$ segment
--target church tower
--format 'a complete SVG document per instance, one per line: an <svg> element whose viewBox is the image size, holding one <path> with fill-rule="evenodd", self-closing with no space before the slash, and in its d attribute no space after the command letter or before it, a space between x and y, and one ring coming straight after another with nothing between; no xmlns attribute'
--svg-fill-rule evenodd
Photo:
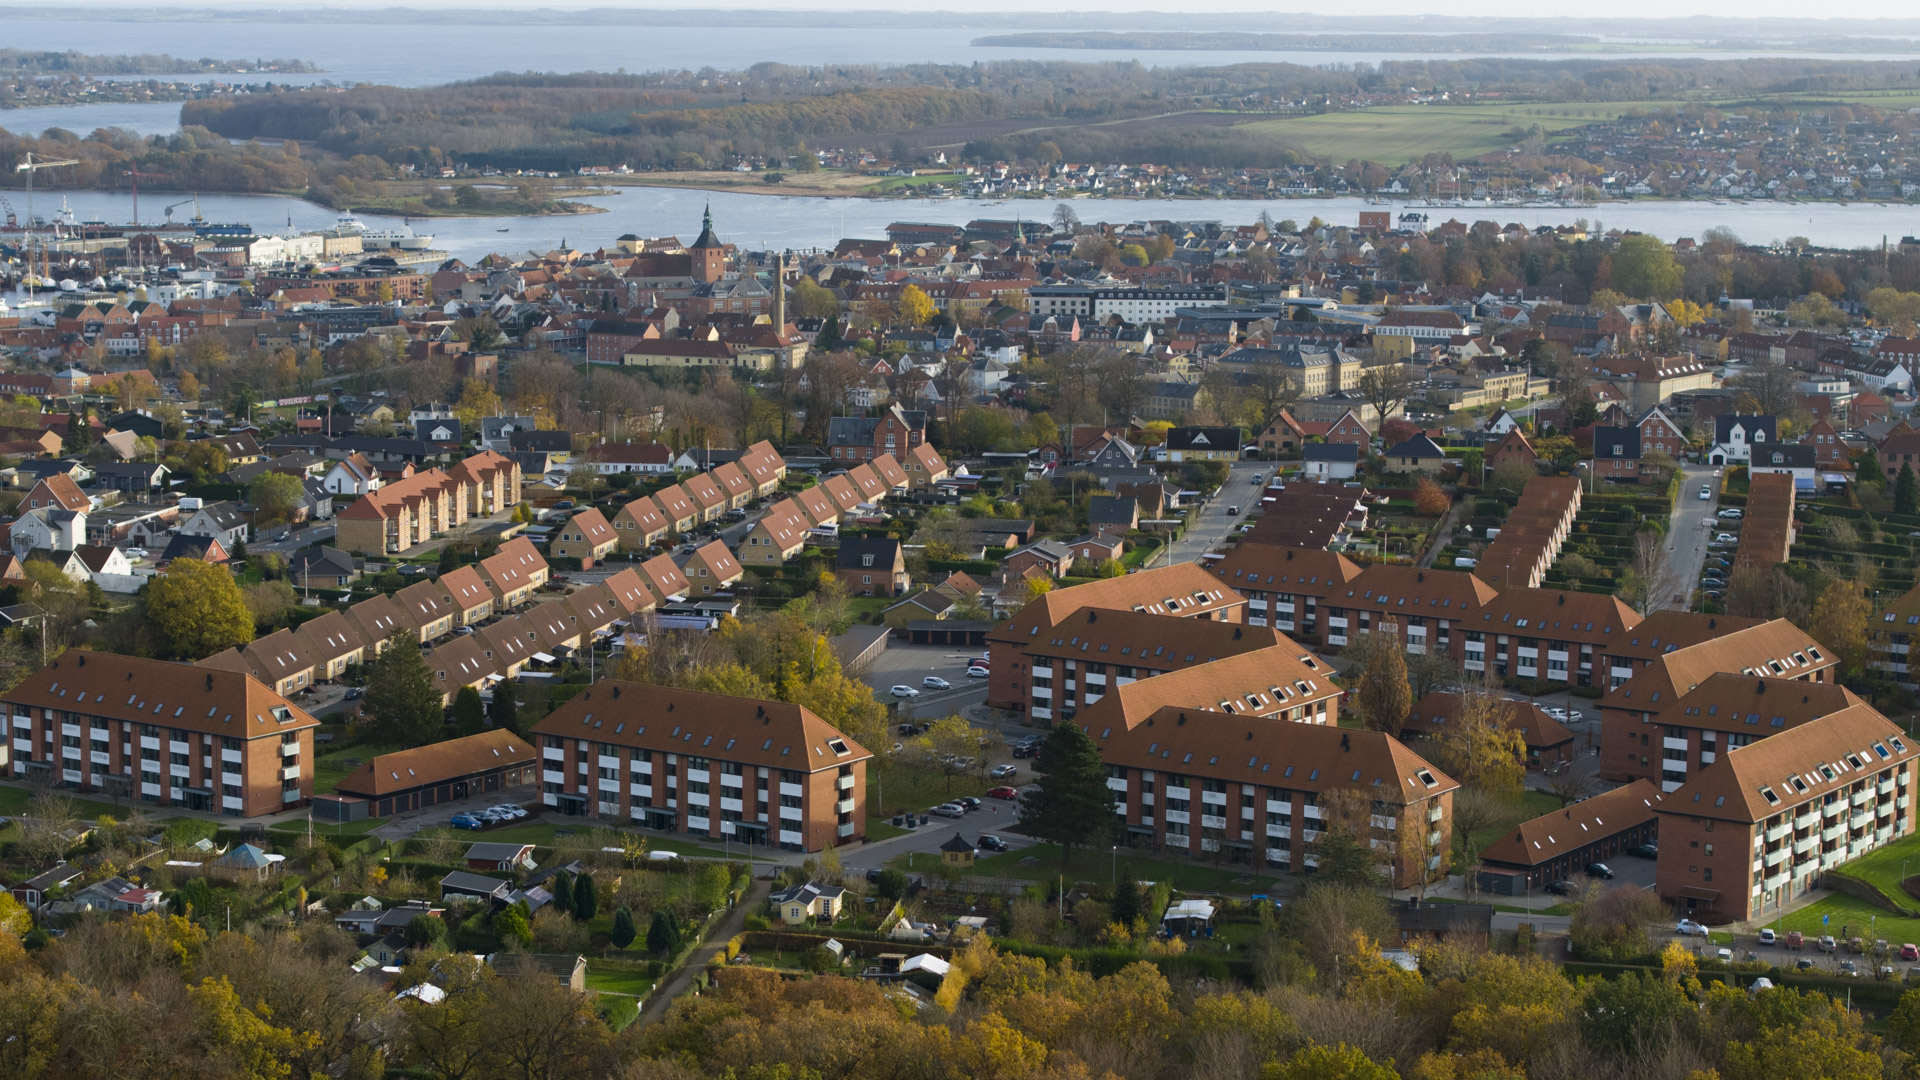
<svg viewBox="0 0 1920 1080"><path fill-rule="evenodd" d="M719 282L724 270L725 255L724 246L713 233L710 203L703 216L703 229L691 248L693 276L701 283Z"/></svg>

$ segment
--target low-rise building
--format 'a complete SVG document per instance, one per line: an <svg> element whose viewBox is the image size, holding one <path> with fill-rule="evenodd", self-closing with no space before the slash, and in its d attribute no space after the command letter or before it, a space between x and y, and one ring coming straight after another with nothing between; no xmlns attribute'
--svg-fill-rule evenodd
<svg viewBox="0 0 1920 1080"><path fill-rule="evenodd" d="M1697 919L1716 923L1767 917L1816 887L1823 873L1913 832L1913 746L1897 725L1863 702L1737 748L1699 771L1658 804L1660 838L1656 880L1659 894Z"/></svg>
<svg viewBox="0 0 1920 1080"><path fill-rule="evenodd" d="M384 817L481 796L524 789L530 793L538 758L533 747L510 731L494 730L373 757L336 784L337 793L367 800L373 817Z"/></svg>
<svg viewBox="0 0 1920 1080"><path fill-rule="evenodd" d="M1587 865L1612 859L1640 845L1654 843L1659 832L1658 809L1665 799L1656 786L1645 780L1638 780L1525 822L1492 842L1482 851L1476 873L1481 890L1498 895L1526 895L1556 881L1564 881L1585 873Z"/></svg>
<svg viewBox="0 0 1920 1080"><path fill-rule="evenodd" d="M692 836L804 851L856 842L864 837L867 750L800 705L602 679L568 701L535 726L542 758L542 801L552 810Z"/></svg>
<svg viewBox="0 0 1920 1080"><path fill-rule="evenodd" d="M744 570L723 541L716 539L701 547L690 555L682 571L693 595L708 596L724 591L744 575Z"/></svg>
<svg viewBox="0 0 1920 1080"><path fill-rule="evenodd" d="M1363 801L1367 813L1362 830L1398 889L1441 875L1451 832L1451 798L1459 785L1403 744L1385 733L1235 715L1207 710L1164 707L1134 726L1089 730L1107 770L1116 810L1131 843L1198 858L1236 849L1271 869L1302 871L1318 865L1314 846L1328 828L1330 796Z"/></svg>
<svg viewBox="0 0 1920 1080"><path fill-rule="evenodd" d="M248 673L76 649L60 655L1 696L12 722L11 771L14 777L84 791L108 791L145 803L249 818L295 808L312 796L313 732L319 722Z"/></svg>
<svg viewBox="0 0 1920 1080"><path fill-rule="evenodd" d="M590 569L601 559L619 546L619 535L598 508L589 507L575 513L558 529L549 545L549 550L554 558L579 559L582 569Z"/></svg>

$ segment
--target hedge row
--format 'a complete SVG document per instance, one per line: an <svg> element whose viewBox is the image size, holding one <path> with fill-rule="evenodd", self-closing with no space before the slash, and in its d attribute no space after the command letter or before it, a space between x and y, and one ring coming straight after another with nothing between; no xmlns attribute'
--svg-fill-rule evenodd
<svg viewBox="0 0 1920 1080"><path fill-rule="evenodd" d="M1096 977L1105 977L1116 973L1130 964L1143 961L1152 963L1171 979L1179 976L1220 980L1232 978L1250 985L1254 982L1252 962L1205 955L1186 954L1174 955L1150 955L1123 949L1070 948L996 939L995 944L1002 952L1038 958L1053 966L1070 957L1077 967L1087 970Z"/></svg>

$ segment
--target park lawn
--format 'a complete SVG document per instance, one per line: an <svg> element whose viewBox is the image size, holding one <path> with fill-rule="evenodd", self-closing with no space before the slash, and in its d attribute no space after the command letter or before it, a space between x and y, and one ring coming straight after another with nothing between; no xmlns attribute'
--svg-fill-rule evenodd
<svg viewBox="0 0 1920 1080"><path fill-rule="evenodd" d="M902 764L893 767L883 776L877 770L869 771L868 806L870 817L884 819L909 810L923 813L933 807L962 796L983 797L986 791L999 784L974 772L947 777L935 771ZM975 813L991 819L997 816L1011 823L1011 803L1008 812L1000 815L991 814L985 807ZM985 800L990 805L998 805L1000 800Z"/></svg>
<svg viewBox="0 0 1920 1080"><path fill-rule="evenodd" d="M315 820L310 825L316 836L332 837L362 837L384 823L385 819L370 818L364 820L340 823ZM306 820L281 822L268 826L269 831L288 834L303 835L308 831L309 824Z"/></svg>
<svg viewBox="0 0 1920 1080"><path fill-rule="evenodd" d="M341 747L316 756L314 762L314 794L332 794L337 784L372 757L405 749L401 745L373 744L355 744ZM345 764L350 760L354 761L352 765Z"/></svg>
<svg viewBox="0 0 1920 1080"><path fill-rule="evenodd" d="M1255 893L1263 891L1261 883L1278 881L1282 875L1252 866L1218 866L1131 854L1121 855L1084 848L1075 848L1070 863L1062 869L1060 848L1053 844L1042 844L1021 850L991 855L977 860L970 872L976 876L1007 878L1041 882L1052 881L1064 875L1067 881L1097 881L1103 877L1112 878L1118 866L1128 869L1138 881L1165 881L1180 891L1222 893ZM916 861L913 871L931 870L931 857ZM889 865L905 871L909 869L902 858L889 861Z"/></svg>
<svg viewBox="0 0 1920 1080"><path fill-rule="evenodd" d="M1526 790L1499 803L1499 812L1490 825L1477 833L1474 838L1475 848L1470 852L1463 849L1457 831L1453 839L1453 873L1465 873L1477 862L1480 852L1523 822L1563 808L1558 797L1542 792Z"/></svg>
<svg viewBox="0 0 1920 1080"><path fill-rule="evenodd" d="M531 843L539 847L555 848L560 830L570 830L573 836L581 836L593 828L602 827L621 832L632 831L604 822L574 826L536 824L512 826L502 829L461 833L462 840L470 837L475 842L502 842ZM649 850L671 851L686 856L721 858L729 857L744 858L746 848L736 847L729 851L651 832L641 833Z"/></svg>
<svg viewBox="0 0 1920 1080"><path fill-rule="evenodd" d="M1507 131L1539 124L1550 136L1593 122L1616 118L1627 108L1621 103L1554 103L1542 105L1470 106L1388 106L1255 121L1235 128L1280 139L1307 153L1332 156L1342 160L1355 157L1391 166L1421 159L1428 154L1450 152L1457 158L1475 157L1511 146Z"/></svg>
<svg viewBox="0 0 1920 1080"><path fill-rule="evenodd" d="M1920 942L1920 920L1896 916L1878 907L1848 895L1836 893L1767 924L1785 931L1798 930L1811 939L1827 933L1843 940L1850 935L1868 939L1883 938L1896 945L1907 942ZM1823 924L1823 917L1830 920Z"/></svg>
<svg viewBox="0 0 1920 1080"><path fill-rule="evenodd" d="M1920 875L1920 833L1899 839L1837 868L1842 872L1875 885L1894 902L1914 906L1920 906L1902 887L1901 876L1904 871Z"/></svg>
<svg viewBox="0 0 1920 1080"><path fill-rule="evenodd" d="M92 820L104 815L119 818L125 817L135 806L117 806L110 803L74 798L72 802L76 814L82 818ZM24 787L0 786L0 815L14 816L24 813L34 794L34 790Z"/></svg>

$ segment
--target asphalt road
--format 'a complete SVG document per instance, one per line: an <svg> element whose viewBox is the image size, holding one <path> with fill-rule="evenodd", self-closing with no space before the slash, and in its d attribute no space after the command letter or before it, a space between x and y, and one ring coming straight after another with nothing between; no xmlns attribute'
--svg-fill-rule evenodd
<svg viewBox="0 0 1920 1080"><path fill-rule="evenodd" d="M1738 532L1738 522L1721 522L1716 516L1720 509L1718 477L1714 465L1683 465L1681 491L1670 521L1667 545L1667 581L1653 601L1653 609L1687 609L1699 582L1712 538L1721 531ZM1697 495L1703 485L1709 488L1711 498L1702 502ZM1733 548L1715 549L1723 552L1730 563ZM1714 518L1713 527L1703 526L1702 520Z"/></svg>
<svg viewBox="0 0 1920 1080"><path fill-rule="evenodd" d="M1244 515L1256 505L1263 489L1253 486L1253 477L1269 475L1276 465L1269 462L1234 462L1230 467L1228 478L1219 491L1199 506L1186 533L1157 565L1197 561L1204 554L1223 543L1232 530L1248 520ZM1240 506L1242 516L1228 516L1228 506Z"/></svg>

